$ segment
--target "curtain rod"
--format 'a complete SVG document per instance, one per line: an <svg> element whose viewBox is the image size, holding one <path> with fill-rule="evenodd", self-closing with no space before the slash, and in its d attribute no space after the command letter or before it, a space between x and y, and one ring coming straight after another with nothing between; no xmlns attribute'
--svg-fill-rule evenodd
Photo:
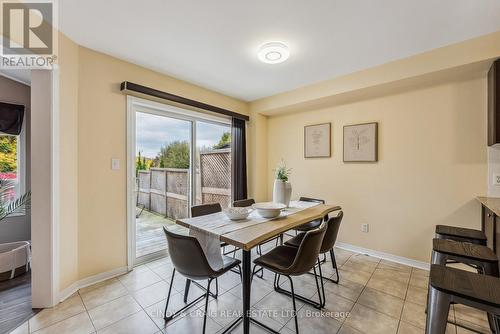
<svg viewBox="0 0 500 334"><path fill-rule="evenodd" d="M130 82L126 81L121 83L120 90L124 92L129 92L142 94L178 103L205 110L248 121L249 121L249 116L241 114L225 109L187 98L176 95L151 88Z"/></svg>

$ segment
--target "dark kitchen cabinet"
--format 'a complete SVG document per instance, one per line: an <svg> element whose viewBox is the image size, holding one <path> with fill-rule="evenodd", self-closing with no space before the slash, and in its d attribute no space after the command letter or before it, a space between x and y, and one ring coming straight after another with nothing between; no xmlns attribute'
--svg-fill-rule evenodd
<svg viewBox="0 0 500 334"><path fill-rule="evenodd" d="M493 63L488 73L488 147L500 143L500 58Z"/></svg>

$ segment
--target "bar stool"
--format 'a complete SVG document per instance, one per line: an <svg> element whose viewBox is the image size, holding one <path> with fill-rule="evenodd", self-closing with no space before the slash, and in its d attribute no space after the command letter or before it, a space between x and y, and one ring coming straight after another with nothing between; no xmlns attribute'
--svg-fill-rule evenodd
<svg viewBox="0 0 500 334"><path fill-rule="evenodd" d="M259 266L267 269L275 273L275 282L278 276L285 276L290 280L292 302L293 304L296 333L299 333L296 303L296 297L293 283L292 276L298 276L307 273L312 269L316 271L315 267L323 239L328 225L322 223L319 228L306 232L306 233L299 248L292 247L284 245L279 246L262 256L254 260L254 264L253 272ZM316 275L316 284L319 294L319 285ZM266 325L265 329L269 329ZM274 333L278 332L270 330Z"/></svg>
<svg viewBox="0 0 500 334"><path fill-rule="evenodd" d="M485 246L466 242L459 242L451 240L448 240L433 238L432 264L446 265L448 263L462 263L473 267L477 269L479 273L492 276L499 277L499 269L498 258L494 252L489 248Z"/></svg>
<svg viewBox="0 0 500 334"><path fill-rule="evenodd" d="M167 239L168 248L174 268L170 284L164 314L165 322L168 322L188 308L194 305L205 297L205 308L203 326L203 333L205 333L207 312L208 302L209 296L217 297L210 293L210 288L211 282L232 269L240 266L241 261L227 256L223 256L223 267L215 271L210 265L198 241L195 237L173 233L164 227L164 232ZM187 277L187 281L191 281L208 280L206 292L173 314L167 316L167 312L173 283L176 271Z"/></svg>
<svg viewBox="0 0 500 334"><path fill-rule="evenodd" d="M500 315L500 279L496 277L486 275L482 275L436 264L431 265L429 284L429 291L427 303L428 312L426 318L426 334L445 334L450 306L453 303L461 304L487 312L495 316L492 324L494 333L499 333L500 326L498 319L498 315Z"/></svg>
<svg viewBox="0 0 500 334"><path fill-rule="evenodd" d="M498 258L494 252L486 246L464 242L433 238L432 264L442 265L444 266L453 263L462 263L476 269L479 274L489 275L490 276L499 277L499 269ZM492 332L494 329L494 319L492 315L488 313L488 318Z"/></svg>
<svg viewBox="0 0 500 334"><path fill-rule="evenodd" d="M473 229L451 226L445 225L436 225L435 233L437 238L441 239L445 239L457 241L473 243L473 244L486 245L487 239L486 235L482 231Z"/></svg>

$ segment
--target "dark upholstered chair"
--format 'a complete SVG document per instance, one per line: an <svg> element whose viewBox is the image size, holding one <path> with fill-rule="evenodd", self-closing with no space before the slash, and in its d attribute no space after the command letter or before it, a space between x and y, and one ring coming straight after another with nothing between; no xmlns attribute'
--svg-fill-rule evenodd
<svg viewBox="0 0 500 334"><path fill-rule="evenodd" d="M192 306L205 297L205 311L203 325L203 333L205 333L208 302L209 296L211 295L210 290L211 282L232 269L240 266L240 260L225 256L223 256L223 267L218 270L214 270L210 265L198 241L195 237L177 234L169 231L164 226L164 231L167 239L168 247L172 263L174 267L170 284L165 308L164 317L165 321L168 322L186 309ZM176 271L180 273L188 279L193 281L208 280L207 288L205 293L171 315L167 316L167 312L173 283Z"/></svg>
<svg viewBox="0 0 500 334"><path fill-rule="evenodd" d="M276 247L264 255L254 260L254 273L257 267L261 267L269 270L275 273L275 286L279 284L279 280L280 276L285 276L289 279L291 288L290 294L292 298L296 333L299 333L296 304L296 297L299 299L295 294L292 276L298 276L307 273L312 269L316 271L315 266L318 261L318 257L321 247L323 239L327 229L327 224L321 224L318 228L306 232L302 240L301 244L298 248L284 245ZM315 276L318 292L320 295L320 290L317 276Z"/></svg>
<svg viewBox="0 0 500 334"><path fill-rule="evenodd" d="M296 231L303 232L316 228L321 224L323 220L322 219L318 219L301 225L295 228ZM300 196L299 201L312 202L321 204L325 204L325 201L321 199L318 199L306 197L301 197ZM324 221L328 220L328 215L324 217Z"/></svg>
<svg viewBox="0 0 500 334"><path fill-rule="evenodd" d="M255 204L255 200L251 198L249 199L245 199L241 200L233 201L233 207L249 207Z"/></svg>
<svg viewBox="0 0 500 334"><path fill-rule="evenodd" d="M210 204L206 204L196 205L191 207L191 217L196 217L215 213L223 211L221 206L220 203L208 203Z"/></svg>
<svg viewBox="0 0 500 334"><path fill-rule="evenodd" d="M333 268L336 274L334 279L326 278L322 277L322 272L320 267L321 280L326 279L334 283L338 284L340 278L338 270L334 251L334 247L338 234L341 223L343 217L343 213L341 210L336 217L329 217L327 224L327 230L320 249L320 254L330 253ZM294 247L300 247L302 241L305 236L305 232L301 232L295 237L285 242L285 246L286 245ZM320 263L321 266L321 260Z"/></svg>

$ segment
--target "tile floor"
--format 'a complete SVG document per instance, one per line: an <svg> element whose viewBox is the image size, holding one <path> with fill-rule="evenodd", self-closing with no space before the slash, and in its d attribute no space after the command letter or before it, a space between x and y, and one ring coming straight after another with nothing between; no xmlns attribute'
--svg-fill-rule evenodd
<svg viewBox="0 0 500 334"><path fill-rule="evenodd" d="M313 308L298 302L299 325L302 333L377 334L403 334L424 333L426 292L428 272L360 254L356 254L340 249L335 249L341 277L340 285L326 282L327 305L322 314ZM52 309L45 309L12 333L139 333L143 334L166 333L201 333L203 301L197 304L191 312L170 322L165 326L162 316L173 267L167 257L138 267L133 272L83 289ZM273 275L266 271L263 279L255 278L252 287L252 309L261 321L285 334L294 333L294 323L289 313L292 308L291 299L273 291L272 284ZM219 280L220 297L216 300L211 298L209 305L209 318L207 322L207 333L218 333L235 318L234 310L241 310L241 287L239 278L236 274L228 273ZM487 319L484 313L460 306L453 306L450 319L489 334ZM317 297L313 276L305 275L294 279L297 292L313 298ZM178 310L183 305L182 296L185 280L177 274L173 284L171 307ZM473 332L449 324L447 333L464 334ZM190 300L202 294L201 289L192 286ZM332 276L331 262L322 266L327 275ZM252 326L252 333L267 333L260 328ZM232 333L242 333L241 324ZM284 286L289 284L282 280Z"/></svg>

